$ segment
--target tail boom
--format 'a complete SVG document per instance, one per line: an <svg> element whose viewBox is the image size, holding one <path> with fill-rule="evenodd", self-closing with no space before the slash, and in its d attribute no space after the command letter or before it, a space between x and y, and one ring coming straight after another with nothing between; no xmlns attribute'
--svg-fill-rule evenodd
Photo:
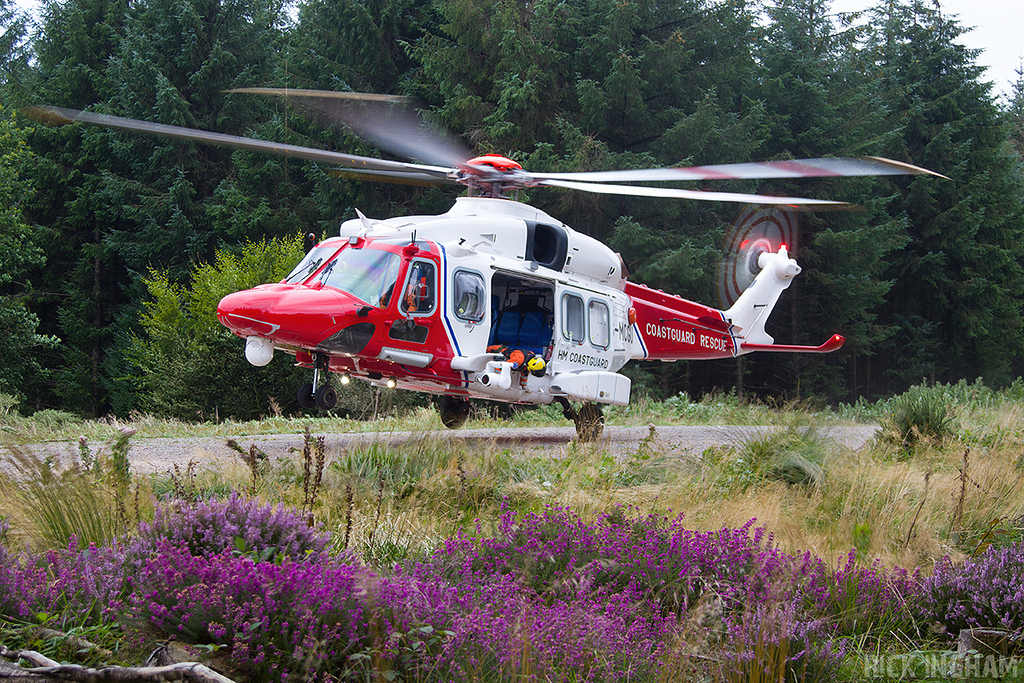
<svg viewBox="0 0 1024 683"><path fill-rule="evenodd" d="M631 358L669 361L684 360L706 360L733 357L756 351L792 353L829 353L841 348L846 339L837 334L819 346L782 345L774 343L774 339L765 331L765 323L781 295L801 270L783 245L777 253L765 252L759 256L760 273L729 310L723 311L629 282L625 283L625 292L630 297L634 316Z"/></svg>
<svg viewBox="0 0 1024 683"><path fill-rule="evenodd" d="M737 342L731 331L731 325L724 317L722 311L634 283L626 282L625 291L630 297L635 314L634 335L632 358L669 361L693 359L702 360L731 357L736 355Z"/></svg>
<svg viewBox="0 0 1024 683"><path fill-rule="evenodd" d="M845 337L835 333L831 338L824 343L818 346L787 345L775 344L765 344L743 343L740 344L741 353L757 351L792 353L830 353L837 350L842 347L845 342Z"/></svg>

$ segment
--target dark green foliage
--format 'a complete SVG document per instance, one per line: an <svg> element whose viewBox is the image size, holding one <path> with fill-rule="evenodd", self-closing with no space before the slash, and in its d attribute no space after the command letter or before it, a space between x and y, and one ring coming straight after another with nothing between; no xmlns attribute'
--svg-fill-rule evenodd
<svg viewBox="0 0 1024 683"><path fill-rule="evenodd" d="M31 53L26 43L28 32L29 18L14 0L3 0L0 4L0 61L0 82L13 91L19 91L22 85L20 81L26 74ZM8 92L2 92L2 98L6 102Z"/></svg>
<svg viewBox="0 0 1024 683"><path fill-rule="evenodd" d="M879 10L868 47L874 59L877 79L888 98L893 117L900 123L899 137L884 151L948 175L952 181L936 182L919 177L891 181L894 194L887 208L889 215L906 217L909 242L890 262L888 276L899 283L888 302L885 316L898 331L883 347L893 362L888 374L900 384L926 377L936 380L983 377L996 384L1005 384L1021 371L1022 317L1024 238L1024 186L1019 157L1010 150L1007 128L999 125L999 113L988 84L982 84L974 53L955 42L965 29L924 2L916 1Z"/></svg>
<svg viewBox="0 0 1024 683"><path fill-rule="evenodd" d="M44 261L44 253L30 227L24 220L22 207L29 189L23 175L29 155L24 139L25 135L5 108L0 104L0 392L23 398L26 384L39 379L42 373L34 353L56 345L57 340L38 333L39 320L25 305L25 298L32 292L27 277L33 268L41 266Z"/></svg>

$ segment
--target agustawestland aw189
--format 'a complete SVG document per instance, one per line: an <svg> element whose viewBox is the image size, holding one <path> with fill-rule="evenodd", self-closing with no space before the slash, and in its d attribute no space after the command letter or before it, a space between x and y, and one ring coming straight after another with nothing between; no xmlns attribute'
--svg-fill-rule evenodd
<svg viewBox="0 0 1024 683"><path fill-rule="evenodd" d="M754 229L737 244L739 284L734 302L724 311L630 282L619 254L600 242L507 195L523 188L556 187L599 193L734 202L778 207L843 208L845 203L810 199L698 191L630 183L733 178L785 178L932 173L911 165L880 158L832 158L680 168L571 173L532 173L504 156L472 156L450 141L403 117L381 116L361 98L358 106L331 110L359 135L392 153L434 164L408 163L345 154L66 109L40 108L35 114L55 122L75 121L316 161L368 179L462 184L469 190L446 214L373 220L362 215L342 223L339 234L309 247L305 257L283 281L227 295L218 307L218 320L243 340L247 360L262 367L280 352L312 370L312 381L297 389L299 402L305 408L333 409L338 396L327 374L438 395L442 423L453 429L469 416L469 398L524 404L559 403L583 440L597 438L603 426L602 405L627 405L632 382L619 371L632 359L697 360L730 358L757 351L827 353L839 349L845 341L838 333L817 347L775 344L764 325L782 293L802 270L775 233ZM287 95L323 112L339 94L288 90ZM380 98L388 110L394 111L395 102Z"/></svg>

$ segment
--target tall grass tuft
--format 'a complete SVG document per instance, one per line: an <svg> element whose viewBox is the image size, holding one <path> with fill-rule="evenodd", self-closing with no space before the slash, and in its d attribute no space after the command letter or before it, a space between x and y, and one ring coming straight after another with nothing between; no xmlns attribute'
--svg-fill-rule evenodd
<svg viewBox="0 0 1024 683"><path fill-rule="evenodd" d="M886 412L881 418L882 434L884 439L904 449L911 449L923 442L943 443L956 434L956 420L950 405L947 387L918 385L910 388L907 392L892 399Z"/></svg>
<svg viewBox="0 0 1024 683"><path fill-rule="evenodd" d="M123 495L126 490L94 471L82 469L77 463L63 471L59 471L48 461L21 447L7 445L8 455L5 462L10 472L0 483L0 489L5 497L13 501L12 509L23 517L18 524L19 529L32 529L27 534L29 541L51 549L66 547L74 537L82 544L104 544L127 531L123 499L118 503L119 490Z"/></svg>

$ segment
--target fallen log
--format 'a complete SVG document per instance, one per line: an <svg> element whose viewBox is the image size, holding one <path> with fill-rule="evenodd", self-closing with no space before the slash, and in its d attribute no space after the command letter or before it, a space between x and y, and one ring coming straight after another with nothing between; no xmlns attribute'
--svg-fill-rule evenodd
<svg viewBox="0 0 1024 683"><path fill-rule="evenodd" d="M29 650L12 650L0 643L0 657L8 661L0 661L0 681L7 683L38 683L42 681L70 681L81 683L157 683L183 681L187 683L236 683L199 662L184 662L161 666L128 667L112 666L96 668L66 664L62 665L35 651ZM30 667L17 666L18 661L26 661Z"/></svg>

